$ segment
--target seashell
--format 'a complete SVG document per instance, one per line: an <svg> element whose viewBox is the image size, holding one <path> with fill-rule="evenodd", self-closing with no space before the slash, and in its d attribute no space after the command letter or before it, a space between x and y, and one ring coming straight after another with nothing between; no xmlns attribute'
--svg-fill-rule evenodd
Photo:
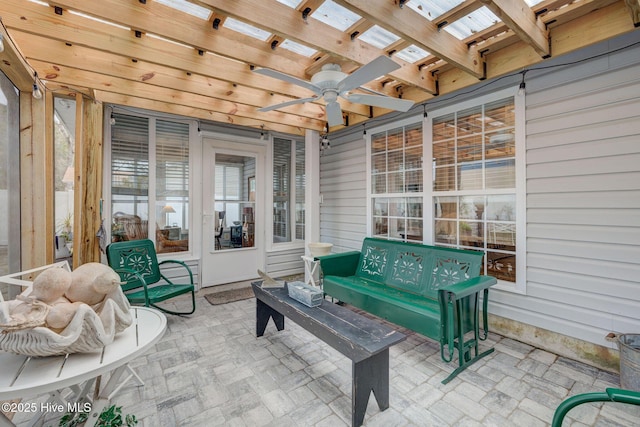
<svg viewBox="0 0 640 427"><path fill-rule="evenodd" d="M71 302L83 302L89 305L94 305L100 302L104 299L105 295L113 291L120 283L120 276L108 266L98 263L87 263L78 267L71 273L72 277L72 281L70 286L65 295Z"/></svg>
<svg viewBox="0 0 640 427"><path fill-rule="evenodd" d="M30 296L37 298L39 300L48 304L60 297L63 296L70 286L72 281L72 276L70 272L62 268L53 267L43 271L37 276L33 282L32 289Z"/></svg>
<svg viewBox="0 0 640 427"><path fill-rule="evenodd" d="M45 356L78 353L99 352L105 346L113 342L115 336L131 325L133 320L130 311L130 305L120 287L116 286L111 292L102 295L98 304L90 305L78 301L70 303L64 298L58 298L50 306L30 297L19 296L20 301L7 301L3 303L3 310L9 312L24 304L32 304L31 313L19 322L13 319L0 325L0 350L27 356ZM53 310L51 320L54 325L45 326L45 318ZM105 274L104 269L101 273L94 275L92 281L100 274ZM38 319L35 319L34 313L38 313ZM5 318L0 316L0 323Z"/></svg>

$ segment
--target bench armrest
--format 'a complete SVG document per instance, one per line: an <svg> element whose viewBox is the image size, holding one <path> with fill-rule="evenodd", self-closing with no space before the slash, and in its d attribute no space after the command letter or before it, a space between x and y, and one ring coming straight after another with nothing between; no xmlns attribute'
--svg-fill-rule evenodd
<svg viewBox="0 0 640 427"><path fill-rule="evenodd" d="M488 293L491 286L497 283L496 277L488 276L478 276L459 283L438 289L438 297L441 314L441 358L446 362L452 361L454 353L454 347L457 347L460 361L465 353L467 347L472 346L476 348L476 354L478 354L478 340L485 341L488 336ZM456 339L456 331L463 331L465 321L471 321L475 338L465 341L462 335ZM482 329L480 325L479 301L482 295ZM472 318L465 317L467 311Z"/></svg>
<svg viewBox="0 0 640 427"><path fill-rule="evenodd" d="M346 277L355 275L360 257L360 251L350 251L341 253L327 255L323 256L315 257L315 259L320 261L322 271L325 276L331 275L335 276Z"/></svg>
<svg viewBox="0 0 640 427"><path fill-rule="evenodd" d="M487 289L498 282L495 277L489 276L478 276L459 283L441 288L437 291L442 292L448 292L454 295L455 299L460 299L464 297L481 291L482 290Z"/></svg>

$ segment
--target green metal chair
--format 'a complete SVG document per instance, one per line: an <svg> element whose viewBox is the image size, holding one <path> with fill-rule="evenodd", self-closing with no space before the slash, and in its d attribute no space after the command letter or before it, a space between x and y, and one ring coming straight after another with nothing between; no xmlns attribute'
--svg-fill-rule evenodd
<svg viewBox="0 0 640 427"><path fill-rule="evenodd" d="M629 404L640 405L640 392L631 390L611 388L607 388L605 392L594 392L579 394L566 399L558 406L554 414L551 427L561 427L564 418L569 411L580 404L592 402L616 402Z"/></svg>
<svg viewBox="0 0 640 427"><path fill-rule="evenodd" d="M111 243L106 250L108 263L120 276L123 282L122 288L131 305L138 305L151 306L170 314L181 315L192 314L195 310L195 288L191 269L183 262L175 260L166 260L158 262L154 245L152 241L148 239L128 241ZM192 310L188 312L177 312L161 307L155 304L191 292L192 297ZM185 268L189 276L190 284L177 284L161 273L160 266L170 263L180 265Z"/></svg>

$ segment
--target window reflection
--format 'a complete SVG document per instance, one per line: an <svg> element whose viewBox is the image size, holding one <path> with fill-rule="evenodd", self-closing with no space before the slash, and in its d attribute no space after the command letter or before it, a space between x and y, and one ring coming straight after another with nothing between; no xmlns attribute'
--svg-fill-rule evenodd
<svg viewBox="0 0 640 427"><path fill-rule="evenodd" d="M217 153L215 160L215 207L216 219L214 232L215 250L228 250L242 248L255 247L255 222L254 218L255 206L255 187L256 161L255 157Z"/></svg>
<svg viewBox="0 0 640 427"><path fill-rule="evenodd" d="M434 220L434 240L436 244L467 249L481 250L485 252L485 273L504 280L515 281L516 236L515 111L513 97L433 118L432 122L433 154L433 189L437 196L433 198Z"/></svg>

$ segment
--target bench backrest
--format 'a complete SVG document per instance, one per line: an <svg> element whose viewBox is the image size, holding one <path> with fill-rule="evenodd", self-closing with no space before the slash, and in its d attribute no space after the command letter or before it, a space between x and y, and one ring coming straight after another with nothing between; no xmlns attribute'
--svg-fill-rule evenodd
<svg viewBox="0 0 640 427"><path fill-rule="evenodd" d="M457 283L479 275L483 254L479 251L463 250L372 238L364 238L356 275L371 280L408 292L437 300L437 290L441 287Z"/></svg>

